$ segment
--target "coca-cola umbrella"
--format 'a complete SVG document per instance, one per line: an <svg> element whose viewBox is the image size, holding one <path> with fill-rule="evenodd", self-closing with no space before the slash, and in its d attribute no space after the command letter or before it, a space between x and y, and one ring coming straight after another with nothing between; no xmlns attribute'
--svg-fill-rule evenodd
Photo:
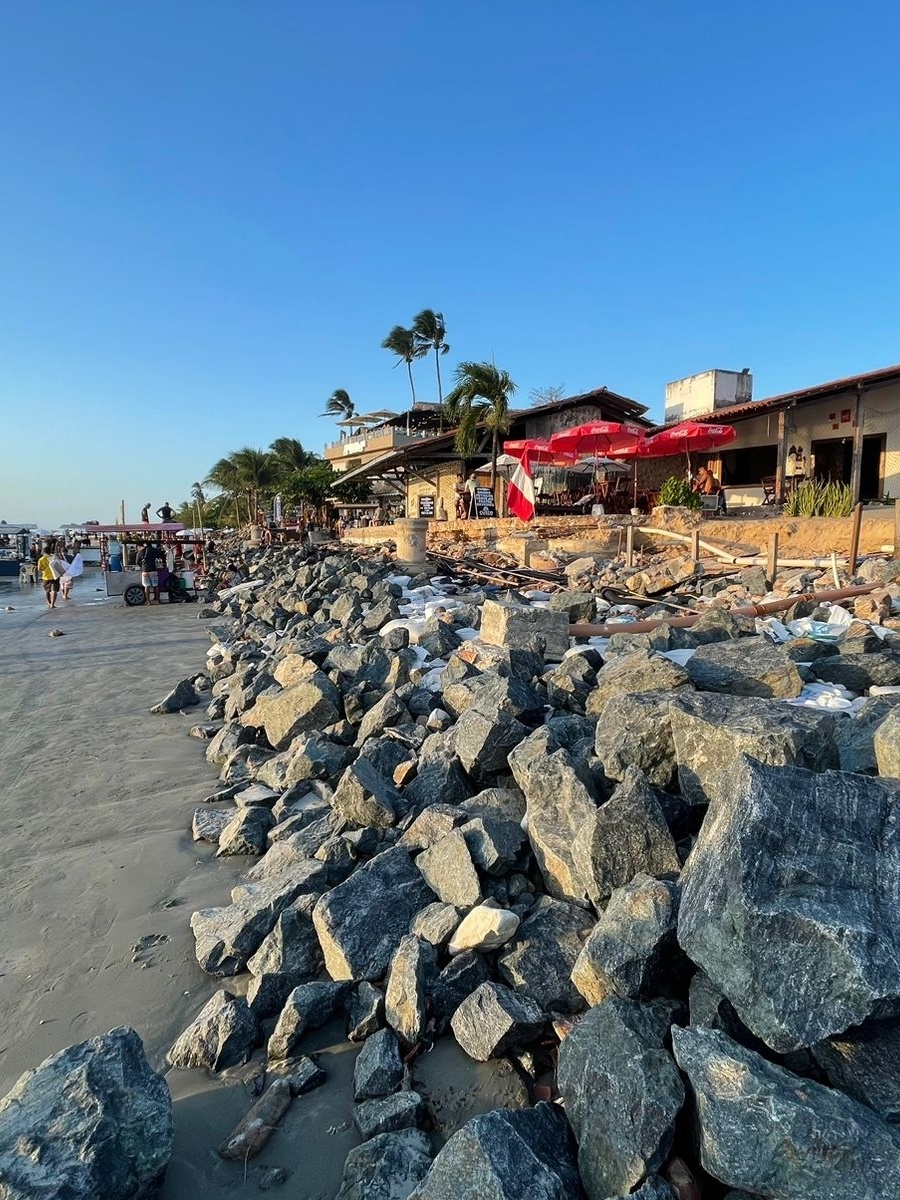
<svg viewBox="0 0 900 1200"><path fill-rule="evenodd" d="M641 458L668 457L684 452L687 460L687 472L689 481L691 474L691 451L700 452L716 449L733 441L737 435L733 426L686 421L665 429L643 440L636 449L636 457Z"/></svg>
<svg viewBox="0 0 900 1200"><path fill-rule="evenodd" d="M532 438L530 439L517 439L506 441L503 446L504 453L520 460L526 456L530 463L548 464L564 466L577 461L577 455L573 453L564 453L551 447L550 439L544 438Z"/></svg>
<svg viewBox="0 0 900 1200"><path fill-rule="evenodd" d="M685 452L690 470L690 453L717 449L733 441L737 435L733 426L686 421L665 429L644 440L638 450L639 457L659 457L670 456Z"/></svg>
<svg viewBox="0 0 900 1200"><path fill-rule="evenodd" d="M621 454L642 441L645 436L645 429L632 424L612 421L594 421L560 431L551 435L549 442L551 450L573 453L580 455L610 455L617 452Z"/></svg>

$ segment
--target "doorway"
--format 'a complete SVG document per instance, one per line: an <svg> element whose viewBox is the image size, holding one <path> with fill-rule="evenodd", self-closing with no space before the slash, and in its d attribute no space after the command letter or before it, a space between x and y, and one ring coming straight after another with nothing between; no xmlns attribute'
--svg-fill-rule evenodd
<svg viewBox="0 0 900 1200"><path fill-rule="evenodd" d="M816 479L824 481L839 481L850 485L852 473L853 441L852 437L814 441L811 447L815 463L813 474ZM865 501L880 500L882 493L882 467L885 438L884 434L863 437L860 479L860 499Z"/></svg>

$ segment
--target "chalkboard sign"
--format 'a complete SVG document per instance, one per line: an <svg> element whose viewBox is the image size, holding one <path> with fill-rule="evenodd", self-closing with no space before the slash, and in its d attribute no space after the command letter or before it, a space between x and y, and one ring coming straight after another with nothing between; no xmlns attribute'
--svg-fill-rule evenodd
<svg viewBox="0 0 900 1200"><path fill-rule="evenodd" d="M493 492L490 487L476 487L474 495L475 511L475 516L480 519L487 518L495 518L497 515Z"/></svg>
<svg viewBox="0 0 900 1200"><path fill-rule="evenodd" d="M420 518L433 518L435 514L435 496L432 494L423 494L418 497L418 514Z"/></svg>

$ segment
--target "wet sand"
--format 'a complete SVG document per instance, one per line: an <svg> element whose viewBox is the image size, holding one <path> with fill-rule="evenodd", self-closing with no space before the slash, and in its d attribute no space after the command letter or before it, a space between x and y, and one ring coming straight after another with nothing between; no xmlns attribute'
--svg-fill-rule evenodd
<svg viewBox="0 0 900 1200"><path fill-rule="evenodd" d="M205 761L202 743L186 735L191 724L202 719L202 708L188 715L151 716L148 711L180 678L202 669L209 640L195 606L127 608L119 601L104 601L93 575L78 582L71 602L48 612L40 588L0 585L0 872L4 884L0 920L0 1096L21 1074L64 1046L126 1023L138 1029L153 1067L164 1069L165 1051L219 985L195 964L189 916L198 907L228 903L230 888L249 864L245 859L217 859L211 846L193 843L188 832L193 808L218 785L215 772ZM175 1103L176 1147L162 1195L167 1200L193 1200L198 1195L241 1197L258 1195L259 1171L266 1164L284 1165L292 1174L283 1194L326 1200L336 1192L345 1154L359 1140L350 1122L352 1059L339 1025L311 1036L308 1049L321 1049L331 1085L296 1102L267 1150L248 1166L223 1162L214 1152L252 1101L238 1071L214 1078L203 1072L168 1072ZM159 943L133 957L133 947L146 937ZM49 638L52 627L66 636Z"/></svg>

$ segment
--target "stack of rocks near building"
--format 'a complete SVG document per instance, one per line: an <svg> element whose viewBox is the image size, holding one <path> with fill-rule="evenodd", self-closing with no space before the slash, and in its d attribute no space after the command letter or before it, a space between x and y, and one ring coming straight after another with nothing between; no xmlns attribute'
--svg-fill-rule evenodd
<svg viewBox="0 0 900 1200"><path fill-rule="evenodd" d="M780 646L758 632L755 621L713 607L691 628L617 633L597 645L571 643L569 623L595 617L591 562L574 588L541 607L522 596L464 592L445 580L402 577L382 555L322 550L260 554L250 583L216 603L208 665L207 754L223 785L194 815L194 837L254 861L226 905L192 914L198 964L224 984L169 1051L172 1066L218 1071L264 1053L272 1082L221 1152L246 1157L263 1143L292 1098L327 1081L305 1050L306 1034L341 1014L359 1050L354 1076L355 1121L361 1140L346 1161L340 1199L386 1196L446 1200L467 1196L545 1200L696 1197L900 1197L900 738L900 712L892 692L866 700L855 717L790 705L810 682L841 683L853 692L900 685L900 649L859 619L837 644L799 637ZM497 1108L461 1122L438 1110L420 1081L424 1051L455 1043L473 1062L497 1064ZM878 567L891 597L900 562ZM434 609L409 622L409 606L424 601Z"/></svg>

